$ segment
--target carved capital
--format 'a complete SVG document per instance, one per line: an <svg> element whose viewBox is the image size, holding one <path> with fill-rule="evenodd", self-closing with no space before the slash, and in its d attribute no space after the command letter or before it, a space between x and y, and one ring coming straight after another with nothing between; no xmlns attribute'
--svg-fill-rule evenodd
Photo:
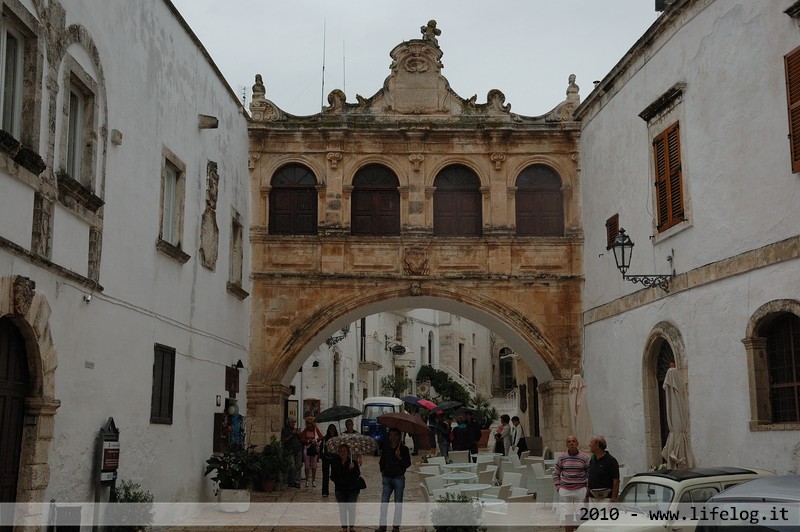
<svg viewBox="0 0 800 532"><path fill-rule="evenodd" d="M502 153L497 152L490 155L490 159L494 164L495 170L500 170L504 161L506 160L506 155Z"/></svg>
<svg viewBox="0 0 800 532"><path fill-rule="evenodd" d="M419 153L415 153L408 156L409 161L412 163L412 167L414 171L419 171L422 163L425 158L423 154Z"/></svg>
<svg viewBox="0 0 800 532"><path fill-rule="evenodd" d="M344 155L340 152L328 152L326 157L332 169L337 169L338 164L342 159Z"/></svg>
<svg viewBox="0 0 800 532"><path fill-rule="evenodd" d="M19 276L14 276L13 281L13 309L15 315L22 317L26 316L30 309L35 292L35 282L27 277Z"/></svg>

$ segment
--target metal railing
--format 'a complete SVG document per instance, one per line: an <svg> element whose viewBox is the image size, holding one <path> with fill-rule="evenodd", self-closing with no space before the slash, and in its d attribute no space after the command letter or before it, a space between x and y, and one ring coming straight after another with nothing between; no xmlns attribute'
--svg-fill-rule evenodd
<svg viewBox="0 0 800 532"><path fill-rule="evenodd" d="M435 369L443 371L447 373L449 377L459 384L468 389L471 395L477 394L477 389L474 383L461 374L457 370L447 365L439 364L435 364L431 366Z"/></svg>

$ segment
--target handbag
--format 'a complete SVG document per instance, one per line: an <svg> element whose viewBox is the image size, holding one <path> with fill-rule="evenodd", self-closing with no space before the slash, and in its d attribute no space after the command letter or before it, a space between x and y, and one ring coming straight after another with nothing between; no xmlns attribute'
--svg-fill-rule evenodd
<svg viewBox="0 0 800 532"><path fill-rule="evenodd" d="M356 485L357 489L362 490L366 489L367 487L366 483L363 477L359 476L356 481Z"/></svg>
<svg viewBox="0 0 800 532"><path fill-rule="evenodd" d="M306 450L306 455L309 456L316 456L318 455L318 451L317 444L314 442L310 442Z"/></svg>

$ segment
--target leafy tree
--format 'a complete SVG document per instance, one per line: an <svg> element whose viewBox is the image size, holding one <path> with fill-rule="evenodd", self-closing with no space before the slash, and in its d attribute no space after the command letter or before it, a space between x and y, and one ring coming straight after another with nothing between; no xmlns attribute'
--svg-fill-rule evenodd
<svg viewBox="0 0 800 532"><path fill-rule="evenodd" d="M411 378L399 377L395 375L389 375L381 378L381 393L387 396L400 397L405 394L406 390L411 386L412 382Z"/></svg>

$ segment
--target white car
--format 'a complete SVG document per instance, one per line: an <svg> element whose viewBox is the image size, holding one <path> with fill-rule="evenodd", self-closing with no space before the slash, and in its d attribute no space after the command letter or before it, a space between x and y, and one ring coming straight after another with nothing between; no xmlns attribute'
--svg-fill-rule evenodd
<svg viewBox="0 0 800 532"><path fill-rule="evenodd" d="M774 475L769 471L749 468L718 467L710 468L681 469L635 474L624 487L615 504L611 504L607 507L595 507L597 511L586 510L581 517L596 519L586 521L577 529L581 532L620 530L631 531L694 531L697 524L692 515L684 515L672 520L666 518L659 520L653 519L652 513L656 511L667 512L675 512L679 510L679 504L686 503L702 504L718 493L737 484L763 476Z"/></svg>

